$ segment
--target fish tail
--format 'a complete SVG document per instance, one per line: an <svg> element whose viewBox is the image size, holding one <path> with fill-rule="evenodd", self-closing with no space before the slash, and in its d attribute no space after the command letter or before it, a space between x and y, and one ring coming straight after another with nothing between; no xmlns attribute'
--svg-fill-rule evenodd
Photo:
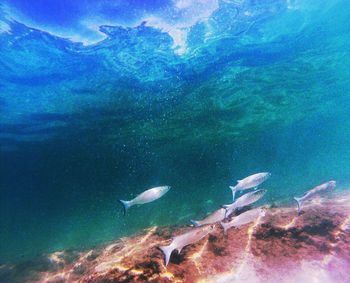
<svg viewBox="0 0 350 283"><path fill-rule="evenodd" d="M233 202L235 200L235 196L236 192L237 191L236 186L229 186L232 191Z"/></svg>
<svg viewBox="0 0 350 283"><path fill-rule="evenodd" d="M126 213L127 209L128 209L130 208L132 204L131 205L131 201L119 200L118 200L123 206L123 213L125 217Z"/></svg>
<svg viewBox="0 0 350 283"><path fill-rule="evenodd" d="M221 207L225 209L225 213L224 217L225 219L231 215L235 209L230 208L229 209L230 205L222 205Z"/></svg>
<svg viewBox="0 0 350 283"><path fill-rule="evenodd" d="M199 222L194 220L190 220L191 223L196 227L197 227L201 226Z"/></svg>
<svg viewBox="0 0 350 283"><path fill-rule="evenodd" d="M300 214L301 210L302 202L301 198L294 197L294 199L297 203L298 209L298 214Z"/></svg>
<svg viewBox="0 0 350 283"><path fill-rule="evenodd" d="M228 233L227 232L228 227L227 226L229 225L225 224L227 223L221 222L220 223L224 231L224 234Z"/></svg>
<svg viewBox="0 0 350 283"><path fill-rule="evenodd" d="M169 262L171 254L173 250L173 248L170 244L169 246L160 246L159 248L163 253L165 257L165 266L167 266Z"/></svg>

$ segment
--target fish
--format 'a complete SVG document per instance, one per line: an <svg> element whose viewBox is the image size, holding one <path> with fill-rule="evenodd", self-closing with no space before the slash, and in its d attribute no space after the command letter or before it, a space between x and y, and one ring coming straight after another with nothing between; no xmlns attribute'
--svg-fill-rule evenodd
<svg viewBox="0 0 350 283"><path fill-rule="evenodd" d="M159 186L145 191L137 196L133 199L129 201L122 200L118 200L123 206L124 211L124 215L125 215L127 210L132 206L134 205L138 205L147 203L152 202L160 198L169 191L171 187L169 186Z"/></svg>
<svg viewBox="0 0 350 283"><path fill-rule="evenodd" d="M266 181L267 179L271 177L271 173L267 172L263 172L261 173L257 173L249 176L241 180L237 180L237 185L235 186L230 186L230 188L232 191L233 200L235 200L235 193L238 191L244 190L252 188L256 188L258 186L262 183Z"/></svg>
<svg viewBox="0 0 350 283"><path fill-rule="evenodd" d="M294 199L297 203L298 209L298 214L300 214L303 204L306 200L308 200L314 196L315 195L323 191L330 190L334 189L336 186L336 181L332 180L331 180L315 187L312 189L306 192L305 192L303 196L299 198L298 197L294 197Z"/></svg>
<svg viewBox="0 0 350 283"><path fill-rule="evenodd" d="M235 201L232 204L226 205L221 206L226 209L226 213L225 218L229 216L231 214L237 209L248 205L257 201L261 198L263 197L266 192L266 190L264 189L260 189L247 193L240 197Z"/></svg>
<svg viewBox="0 0 350 283"><path fill-rule="evenodd" d="M165 257L165 266L167 266L169 262L170 258L171 255L174 250L177 250L179 254L180 253L183 247L198 242L210 233L214 231L215 225L205 225L200 227L194 228L188 232L184 233L184 234L173 237L172 240L171 244L167 246L160 246L159 248L163 253Z"/></svg>
<svg viewBox="0 0 350 283"><path fill-rule="evenodd" d="M202 220L196 221L194 220L190 220L192 224L196 227L203 226L201 225L212 224L218 222L219 222L225 219L226 211L226 209L224 208L219 208L219 209L210 214Z"/></svg>
<svg viewBox="0 0 350 283"><path fill-rule="evenodd" d="M257 208L245 212L235 217L229 222L226 223L222 222L220 223L224 230L225 235L227 231L227 230L231 228L232 227L238 228L243 225L252 222L259 217L264 217L266 213L266 208Z"/></svg>

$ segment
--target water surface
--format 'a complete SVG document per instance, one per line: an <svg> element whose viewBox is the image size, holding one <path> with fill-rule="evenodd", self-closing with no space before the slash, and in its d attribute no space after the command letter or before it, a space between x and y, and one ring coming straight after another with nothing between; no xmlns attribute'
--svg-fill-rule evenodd
<svg viewBox="0 0 350 283"><path fill-rule="evenodd" d="M119 22L96 21L102 37L90 44L84 44L64 38L64 33L44 25L36 25L13 13L18 7L17 2L0 4L0 145L1 149L0 248L0 262L11 262L33 257L38 254L69 248L82 248L134 233L152 225L188 224L189 219L199 219L222 204L230 202L231 193L227 186L246 176L261 171L269 171L273 176L263 185L268 191L264 201L268 203L281 204L291 203L291 198L324 181L336 179L339 191L350 183L350 148L348 144L350 136L350 60L348 48L350 44L350 7L346 1L257 1L242 1L210 1L204 6L194 1L187 6L175 1L147 10L147 15L136 14L133 24L119 18ZM129 199L146 189L159 185L172 185L172 190L157 202L139 207L133 207L125 218L117 199Z"/></svg>

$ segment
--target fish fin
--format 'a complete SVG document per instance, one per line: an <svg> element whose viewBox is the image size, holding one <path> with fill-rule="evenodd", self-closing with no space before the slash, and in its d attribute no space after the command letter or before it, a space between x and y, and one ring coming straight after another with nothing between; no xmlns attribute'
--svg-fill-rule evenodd
<svg viewBox="0 0 350 283"><path fill-rule="evenodd" d="M201 226L199 222L200 221L190 220L191 223L196 227L197 227Z"/></svg>
<svg viewBox="0 0 350 283"><path fill-rule="evenodd" d="M123 206L123 213L125 217L126 213L127 209L128 209L130 208L132 204L131 205L131 201L118 200Z"/></svg>
<svg viewBox="0 0 350 283"><path fill-rule="evenodd" d="M170 260L170 257L173 250L174 250L172 246L170 245L168 246L160 246L159 248L163 253L165 257L165 266L167 266Z"/></svg>
<svg viewBox="0 0 350 283"><path fill-rule="evenodd" d="M221 225L224 231L224 234L227 234L227 230L228 228L226 223L222 222L220 222Z"/></svg>
<svg viewBox="0 0 350 283"><path fill-rule="evenodd" d="M220 207L224 209L225 209L224 219L226 219L227 209L227 207L230 205L221 205Z"/></svg>
<svg viewBox="0 0 350 283"><path fill-rule="evenodd" d="M231 191L232 189L232 194L233 202L235 200L235 196L237 189L236 191L236 187L232 186L230 186Z"/></svg>
<svg viewBox="0 0 350 283"><path fill-rule="evenodd" d="M237 180L237 183L239 183L243 180Z"/></svg>
<svg viewBox="0 0 350 283"><path fill-rule="evenodd" d="M236 209L226 209L225 216L225 218L229 217L235 210Z"/></svg>
<svg viewBox="0 0 350 283"><path fill-rule="evenodd" d="M294 199L297 203L298 209L298 214L300 214L301 210L302 203L301 199L303 198L300 198L294 197Z"/></svg>

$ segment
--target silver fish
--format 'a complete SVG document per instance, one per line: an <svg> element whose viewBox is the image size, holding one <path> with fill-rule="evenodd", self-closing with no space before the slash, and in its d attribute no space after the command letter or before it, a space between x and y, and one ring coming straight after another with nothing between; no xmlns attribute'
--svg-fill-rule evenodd
<svg viewBox="0 0 350 283"><path fill-rule="evenodd" d="M227 205L223 205L222 207L226 209L226 217L227 217L231 214L238 208L240 208L248 205L257 201L261 198L263 197L266 192L266 190L264 189L259 189L261 190L256 190L243 195L244 196L239 197L236 201L231 204Z"/></svg>
<svg viewBox="0 0 350 283"><path fill-rule="evenodd" d="M127 209L134 205L138 205L147 203L152 202L158 199L168 192L169 191L171 187L169 186L159 186L161 187L157 187L147 190L140 194L130 201L120 200L118 201L123 205L124 211L124 216L126 213Z"/></svg>
<svg viewBox="0 0 350 283"><path fill-rule="evenodd" d="M308 191L301 197L300 198L294 197L294 199L297 203L298 207L298 214L300 214L303 203L307 200L311 198L315 195L323 191L327 190L331 190L335 188L336 186L336 181L334 181L332 180L317 186L312 189Z"/></svg>
<svg viewBox="0 0 350 283"><path fill-rule="evenodd" d="M199 241L214 230L215 226L216 225L208 225L204 226L195 228L184 234L173 237L172 240L171 244L167 246L160 246L159 248L161 249L165 256L165 266L167 266L169 262L171 254L173 250L177 250L179 254L180 253L183 247L195 243Z"/></svg>
<svg viewBox="0 0 350 283"><path fill-rule="evenodd" d="M271 173L267 172L261 172L263 173L259 173L251 175L241 180L237 180L237 185L235 186L230 186L231 191L232 189L233 201L235 198L235 193L238 191L244 190L252 188L255 188L262 183L268 179L271 175Z"/></svg>
<svg viewBox="0 0 350 283"><path fill-rule="evenodd" d="M266 209L264 208L256 208L243 213L235 217L229 222L226 223L222 222L220 223L224 230L224 233L226 233L229 228L234 227L238 228L243 225L249 223L253 221L259 217L264 217L266 213Z"/></svg>
<svg viewBox="0 0 350 283"><path fill-rule="evenodd" d="M226 209L224 208L219 208L219 209L210 214L202 220L197 221L193 220L190 220L192 224L196 227L203 226L201 225L212 224L221 221L225 219Z"/></svg>

